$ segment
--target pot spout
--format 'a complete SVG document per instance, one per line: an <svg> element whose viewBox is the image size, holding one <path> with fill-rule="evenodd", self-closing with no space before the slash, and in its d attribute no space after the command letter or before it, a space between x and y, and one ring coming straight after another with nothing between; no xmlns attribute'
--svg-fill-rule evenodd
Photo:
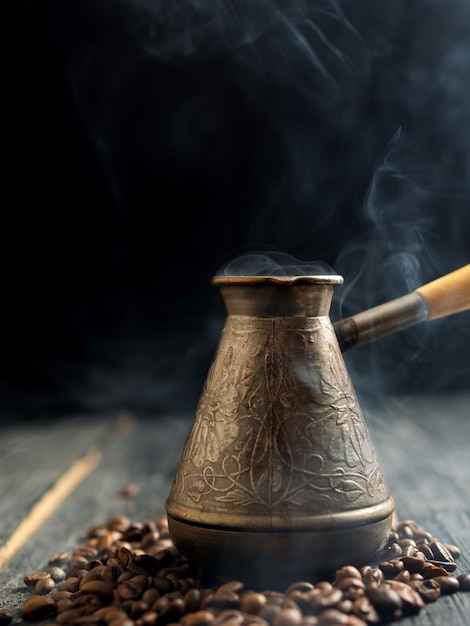
<svg viewBox="0 0 470 626"><path fill-rule="evenodd" d="M334 328L340 347L343 352L366 344L399 330L423 321L435 319L447 316L470 309L470 263L419 288L408 294L334 323Z"/></svg>

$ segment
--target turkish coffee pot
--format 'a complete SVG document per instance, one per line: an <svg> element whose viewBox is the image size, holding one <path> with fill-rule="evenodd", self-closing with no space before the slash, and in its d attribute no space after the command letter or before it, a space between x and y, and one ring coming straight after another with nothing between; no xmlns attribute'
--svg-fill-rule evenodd
<svg viewBox="0 0 470 626"><path fill-rule="evenodd" d="M285 588L289 582L323 576L346 563L361 566L375 557L386 545L391 528L394 506L341 352L421 321L442 317L470 308L470 264L401 297L332 325L328 314L335 287L344 281L338 275L268 276L215 276L211 282L220 289L228 313L182 454L166 505L170 535L178 551L197 567L200 584L215 584L238 578L257 588Z"/></svg>

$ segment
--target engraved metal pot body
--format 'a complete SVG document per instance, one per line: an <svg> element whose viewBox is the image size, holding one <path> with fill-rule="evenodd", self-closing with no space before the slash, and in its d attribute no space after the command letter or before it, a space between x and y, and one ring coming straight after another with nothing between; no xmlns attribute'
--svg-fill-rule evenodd
<svg viewBox="0 0 470 626"><path fill-rule="evenodd" d="M299 276L286 278L265 277L215 277L212 284L220 287L228 314L182 454L166 506L171 537L178 550L197 566L202 581L221 581L240 578L256 587L282 587L295 580L323 575L346 563L362 565L384 547L390 530L393 504L328 315L335 285L342 284L341 276Z"/></svg>

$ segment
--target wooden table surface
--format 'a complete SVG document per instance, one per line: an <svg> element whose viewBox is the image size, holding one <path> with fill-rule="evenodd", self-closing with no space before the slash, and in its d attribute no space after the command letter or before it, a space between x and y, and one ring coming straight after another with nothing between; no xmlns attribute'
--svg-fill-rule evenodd
<svg viewBox="0 0 470 626"><path fill-rule="evenodd" d="M191 419L188 415L154 417L117 413L102 415L66 416L58 419L0 424L0 607L17 613L29 591L22 582L24 574L43 569L52 555L60 551L69 551L82 544L88 526L104 523L111 515L122 514L141 522L153 519L164 513L164 505ZM412 518L442 541L458 545L463 550L457 573L470 571L470 394L429 398L390 399L380 408L362 408L400 519ZM470 593L460 592L428 605L418 616L401 620L401 626L468 626L470 622ZM123 497L120 489L129 482L138 486L138 494L132 498Z"/></svg>

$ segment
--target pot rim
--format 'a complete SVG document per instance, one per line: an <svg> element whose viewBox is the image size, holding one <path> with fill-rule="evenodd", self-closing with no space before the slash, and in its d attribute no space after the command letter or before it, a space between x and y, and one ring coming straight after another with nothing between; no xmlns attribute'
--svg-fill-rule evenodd
<svg viewBox="0 0 470 626"><path fill-rule="evenodd" d="M266 285L283 286L312 285L343 285L344 279L341 275L331 274L324 275L299 275L285 276L263 275L243 275L231 276L217 275L212 278L211 284L215 286L262 286Z"/></svg>

